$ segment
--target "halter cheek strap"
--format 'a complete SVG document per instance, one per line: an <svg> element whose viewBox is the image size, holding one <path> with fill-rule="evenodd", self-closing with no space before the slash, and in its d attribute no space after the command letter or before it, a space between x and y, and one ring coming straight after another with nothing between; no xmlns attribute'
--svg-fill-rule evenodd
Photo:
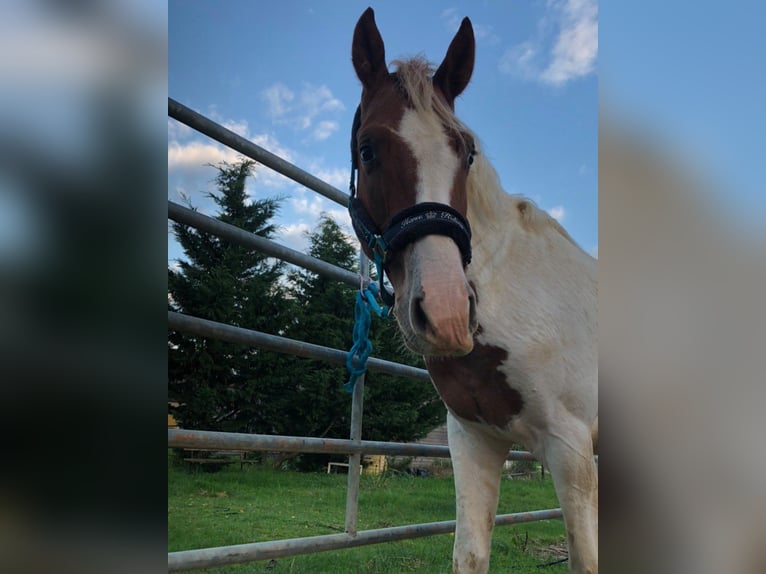
<svg viewBox="0 0 766 574"><path fill-rule="evenodd" d="M461 254L463 266L467 266L471 260L471 232L469 223L463 216L449 205L433 202L426 202L413 205L395 214L386 228L381 231L364 208L356 196L356 177L358 170L356 147L356 134L360 125L361 107L357 107L352 128L351 147L352 166L350 184L349 214L357 236L373 253L379 279L381 297L386 305L393 306L395 300L394 295L387 291L383 284L384 271L394 254L419 239L428 235L443 235L451 238L457 245Z"/></svg>

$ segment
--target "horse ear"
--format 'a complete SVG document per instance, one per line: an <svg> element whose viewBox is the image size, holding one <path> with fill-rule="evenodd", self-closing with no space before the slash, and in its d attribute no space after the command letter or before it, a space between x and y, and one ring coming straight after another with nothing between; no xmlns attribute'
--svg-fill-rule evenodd
<svg viewBox="0 0 766 574"><path fill-rule="evenodd" d="M362 15L357 23L354 31L352 47L352 62L357 75L364 87L368 89L373 87L383 74L388 74L385 58L384 43L375 22L373 8L368 8Z"/></svg>
<svg viewBox="0 0 766 574"><path fill-rule="evenodd" d="M461 94L468 84L472 75L475 57L475 41L473 29L470 21L467 17L462 20L461 26L450 44L446 56L434 75L433 80L434 86L439 88L445 96L450 106L454 106L454 100Z"/></svg>

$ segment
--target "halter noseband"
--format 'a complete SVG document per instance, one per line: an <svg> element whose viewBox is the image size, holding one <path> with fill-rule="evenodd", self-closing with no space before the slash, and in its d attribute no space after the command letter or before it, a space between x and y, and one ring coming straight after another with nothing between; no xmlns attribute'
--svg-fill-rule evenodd
<svg viewBox="0 0 766 574"><path fill-rule="evenodd" d="M392 306L394 302L394 295L388 292L383 285L383 273L394 254L413 242L428 235L443 235L452 238L460 250L463 266L467 266L471 260L471 232L469 223L463 216L449 205L433 202L423 202L404 209L395 214L386 228L382 230L376 225L356 196L356 178L358 170L356 143L357 132L361 123L361 105L356 110L353 123L351 138L351 167L349 212L353 227L358 238L366 244L373 253L378 272L381 297L386 305Z"/></svg>

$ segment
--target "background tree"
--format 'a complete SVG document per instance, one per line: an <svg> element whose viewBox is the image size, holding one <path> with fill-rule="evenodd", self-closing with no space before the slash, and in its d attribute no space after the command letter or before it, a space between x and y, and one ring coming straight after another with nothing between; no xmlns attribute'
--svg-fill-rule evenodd
<svg viewBox="0 0 766 574"><path fill-rule="evenodd" d="M283 265L252 249L241 246L174 222L172 229L185 254L185 259L178 262L179 270L168 269L168 304L170 309L203 318L276 334L285 328L291 314L291 303L280 283ZM273 372L275 356L252 348L171 331L168 336L169 356L169 399L181 404L174 415L185 428L250 432L263 427L258 423L271 418L269 394L275 392L269 374ZM254 162L243 160L234 164L220 163L216 180L219 193L209 195L221 210L217 219L265 237L271 237L275 230L273 219L280 203L275 199L249 200L245 191L246 180L252 173Z"/></svg>
<svg viewBox="0 0 766 574"><path fill-rule="evenodd" d="M320 361L313 361L285 355L281 359L284 377L283 388L290 390L283 399L278 433L299 436L347 438L350 426L350 396L342 387L348 376L344 367ZM342 350L348 350L352 343L354 289L345 284L300 268L289 273L290 296L294 301L295 318L286 331L287 337ZM349 242L336 222L323 213L316 227L309 236L308 254L348 270L357 271L357 249ZM300 469L313 469L322 466L330 457L326 455L301 455L292 457Z"/></svg>

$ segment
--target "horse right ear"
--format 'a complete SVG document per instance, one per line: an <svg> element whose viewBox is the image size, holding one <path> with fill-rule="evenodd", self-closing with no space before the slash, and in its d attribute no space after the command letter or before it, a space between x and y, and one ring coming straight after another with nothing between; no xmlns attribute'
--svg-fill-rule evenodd
<svg viewBox="0 0 766 574"><path fill-rule="evenodd" d="M444 60L433 76L433 86L440 88L450 105L454 110L454 100L461 94L468 84L473 72L475 56L475 41L473 29L470 21L467 17L462 20L461 26L450 44Z"/></svg>
<svg viewBox="0 0 766 574"><path fill-rule="evenodd" d="M357 75L365 89L370 89L383 77L389 75L385 60L385 51L383 41L375 22L374 10L370 7L362 15L357 23L354 31L352 47L352 62Z"/></svg>

